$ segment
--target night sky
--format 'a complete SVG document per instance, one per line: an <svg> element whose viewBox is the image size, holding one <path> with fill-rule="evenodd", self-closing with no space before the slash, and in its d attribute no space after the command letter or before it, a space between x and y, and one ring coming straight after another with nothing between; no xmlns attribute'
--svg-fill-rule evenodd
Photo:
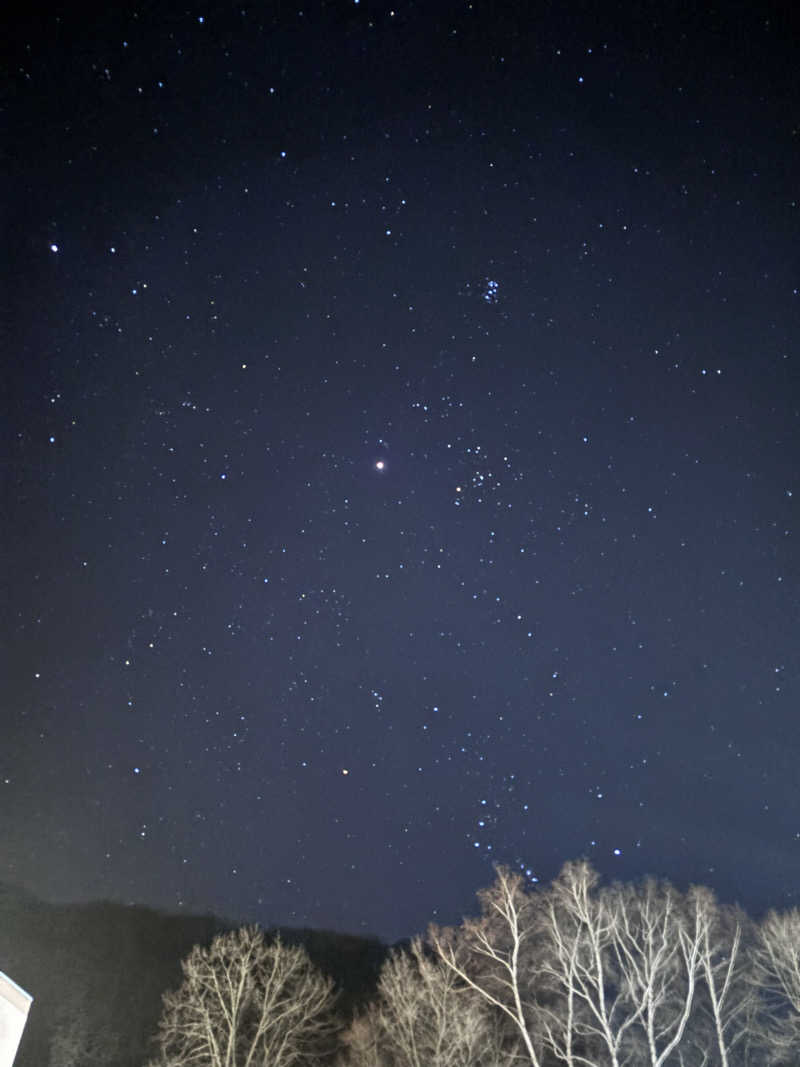
<svg viewBox="0 0 800 1067"><path fill-rule="evenodd" d="M56 900L112 899L270 924L322 927L395 939L468 914L499 861L547 882L566 860L585 855L610 879L652 875L708 885L754 912L800 901L799 545L800 93L790 25L764 4L726 3L709 12L642 4L280 2L183 6L167 2L40 10L4 32L3 354L3 702L0 754L0 879Z"/></svg>

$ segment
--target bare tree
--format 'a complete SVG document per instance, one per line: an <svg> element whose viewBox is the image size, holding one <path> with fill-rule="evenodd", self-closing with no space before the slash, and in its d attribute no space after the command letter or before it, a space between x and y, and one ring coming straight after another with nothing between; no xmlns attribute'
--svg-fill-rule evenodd
<svg viewBox="0 0 800 1067"><path fill-rule="evenodd" d="M785 912L770 911L764 918L757 929L757 938L753 961L753 979L763 1003L766 1017L762 1035L769 1059L773 1063L796 1063L800 1046L800 910L792 909Z"/></svg>
<svg viewBox="0 0 800 1067"><path fill-rule="evenodd" d="M342 1053L338 1062L343 1067L382 1067L389 1063L389 1058L381 1043L381 1027L376 1022L374 1005L370 1005L364 1012L355 1016L342 1035Z"/></svg>
<svg viewBox="0 0 800 1067"><path fill-rule="evenodd" d="M681 895L670 885L649 880L641 886L614 887L610 892L616 903L614 954L620 968L620 983L629 997L632 1014L638 1017L637 1030L644 1032L648 1061L654 1067L661 1067L682 1041L695 1004L700 953L700 933L698 915L685 912Z"/></svg>
<svg viewBox="0 0 800 1067"><path fill-rule="evenodd" d="M619 932L620 908L608 893L601 895L594 892L600 878L587 861L567 863L544 896L539 920L543 933L544 946L540 976L552 994L553 1004L541 1012L546 1043L558 1059L572 1067L592 1067L600 1061L619 1067L626 1062L626 1044L630 1039L629 1031L641 1018L622 981L615 950Z"/></svg>
<svg viewBox="0 0 800 1067"><path fill-rule="evenodd" d="M246 927L216 937L209 948L195 947L182 965L184 981L176 991L166 993L156 1038L157 1054L150 1067L294 1067L297 1063L312 1064L330 1053L332 1039L337 1027L332 1014L335 998L332 981L313 968L304 947L284 945L279 938L268 942L258 927Z"/></svg>
<svg viewBox="0 0 800 1067"><path fill-rule="evenodd" d="M521 1052L533 1067L543 1067L544 1048L537 1025L537 1010L529 981L530 965L529 941L534 931L532 897L526 893L522 877L504 867L497 867L495 884L479 894L483 915L477 919L465 919L459 930L430 928L429 940L438 957L466 988L471 989L509 1021L519 1043Z"/></svg>
<svg viewBox="0 0 800 1067"><path fill-rule="evenodd" d="M699 942L698 970L701 981L698 987L695 1017L690 1028L689 1041L698 1051L692 1063L701 1063L700 1050L708 1057L704 1062L718 1062L721 1067L730 1067L738 1053L750 1060L749 1052L755 1053L755 1062L763 1063L763 1050L757 1040L759 1027L757 1023L760 1001L752 981L746 944L751 934L752 925L744 914L736 910L722 907L710 889L696 886L691 888L687 896L687 907L693 916Z"/></svg>
<svg viewBox="0 0 800 1067"><path fill-rule="evenodd" d="M537 919L543 939L539 979L550 994L539 1013L546 1046L561 1061L572 1067L591 1067L610 1053L610 1062L617 1064L618 1050L615 1044L616 1004L606 1002L612 988L612 975L608 974L610 963L608 954L612 939L611 915L597 906L593 893L600 878L586 861L566 864L559 876L543 895ZM625 1036L622 1029L618 1040Z"/></svg>
<svg viewBox="0 0 800 1067"><path fill-rule="evenodd" d="M343 1067L382 1067L389 1062L381 1044L381 1028L375 1022L372 1005L364 1013L355 1016L346 1030L341 1036L342 1051L338 1063Z"/></svg>
<svg viewBox="0 0 800 1067"><path fill-rule="evenodd" d="M379 1064L389 1064L393 1067L474 1067L490 1059L495 1064L499 1036L480 1000L470 988L464 986L455 973L427 951L420 938L414 938L408 951L394 951L382 968L376 999L366 1012L355 1019L344 1038L348 1051L348 1062L354 1067L375 1067Z"/></svg>

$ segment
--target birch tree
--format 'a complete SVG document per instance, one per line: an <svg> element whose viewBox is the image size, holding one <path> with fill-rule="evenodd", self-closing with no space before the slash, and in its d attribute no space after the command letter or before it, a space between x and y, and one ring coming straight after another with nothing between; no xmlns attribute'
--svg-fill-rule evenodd
<svg viewBox="0 0 800 1067"><path fill-rule="evenodd" d="M769 1062L796 1064L800 1055L800 910L793 909L783 912L769 911L757 928L756 946L753 959L753 979L764 1006L765 1018L762 1034Z"/></svg>
<svg viewBox="0 0 800 1067"><path fill-rule="evenodd" d="M279 938L268 942L258 927L246 927L216 937L209 948L195 947L182 965L184 981L177 990L164 994L163 1009L155 1041L158 1053L149 1067L292 1067L313 1064L328 1054L337 1028L332 1013L335 998L332 981L315 969L303 947L284 945Z"/></svg>
<svg viewBox="0 0 800 1067"><path fill-rule="evenodd" d="M489 1061L497 1063L497 1032L475 992L463 985L453 971L427 952L421 938L414 938L408 951L393 951L381 970L376 999L364 1014L356 1018L343 1039L348 1051L347 1059L351 1067L376 1067L383 1064L392 1067L473 1067Z"/></svg>
<svg viewBox="0 0 800 1067"><path fill-rule="evenodd" d="M525 890L522 877L504 867L497 867L495 884L479 894L483 913L479 919L466 919L458 930L430 927L429 941L440 960L466 988L470 989L507 1020L519 1044L519 1054L528 1060L532 1067L544 1067L544 1048L537 1025L538 1013L530 980L532 964L530 944L534 931L532 897Z"/></svg>
<svg viewBox="0 0 800 1067"><path fill-rule="evenodd" d="M751 980L748 943L752 938L752 923L739 911L721 906L712 891L705 887L692 887L687 896L687 906L694 919L699 941L699 979L696 1016L691 1027L690 1039L697 1034L694 1044L699 1051L693 1062L701 1063L700 1053L707 1057L706 1061L729 1067L743 1057L746 1062L763 1063L763 1048L758 1038L759 998Z"/></svg>
<svg viewBox="0 0 800 1067"><path fill-rule="evenodd" d="M624 1063L625 1041L628 1030L636 1024L641 1014L631 1007L626 991L620 983L613 952L617 915L608 898L600 898L594 891L600 878L587 861L566 863L558 877L544 894L538 920L543 936L544 948L541 965L541 978L551 993L552 1006L543 1008L540 1013L547 1046L559 1060L571 1067L593 1067L600 1061L618 1067Z"/></svg>

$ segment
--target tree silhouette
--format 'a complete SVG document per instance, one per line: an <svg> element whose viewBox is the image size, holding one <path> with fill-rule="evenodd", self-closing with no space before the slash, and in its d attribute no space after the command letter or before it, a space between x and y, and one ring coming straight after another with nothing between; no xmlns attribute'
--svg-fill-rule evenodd
<svg viewBox="0 0 800 1067"><path fill-rule="evenodd" d="M267 1067L292 1067L296 1064L312 1065L328 1057L339 1025L333 1013L336 998L332 980L313 967L303 946L286 946L278 937L268 943L261 929L250 926L217 936L207 949L195 947L182 964L184 981L177 990L164 994L162 1015L155 1041L157 1053L150 1067Z"/></svg>

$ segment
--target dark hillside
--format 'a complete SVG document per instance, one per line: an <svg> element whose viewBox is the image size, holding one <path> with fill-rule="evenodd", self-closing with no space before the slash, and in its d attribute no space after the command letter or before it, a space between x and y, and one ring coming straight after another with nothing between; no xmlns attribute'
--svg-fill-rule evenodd
<svg viewBox="0 0 800 1067"><path fill-rule="evenodd" d="M158 1020L162 993L181 982L180 962L195 944L208 944L215 934L236 925L211 915L201 916L167 914L151 909L108 902L62 905L49 904L17 888L0 885L0 968L35 997L15 1067L57 1067L75 1061L83 1067L140 1067ZM305 945L313 961L334 979L342 992L341 1005L344 1015L371 993L387 948L377 940L307 929L280 931L285 940Z"/></svg>

